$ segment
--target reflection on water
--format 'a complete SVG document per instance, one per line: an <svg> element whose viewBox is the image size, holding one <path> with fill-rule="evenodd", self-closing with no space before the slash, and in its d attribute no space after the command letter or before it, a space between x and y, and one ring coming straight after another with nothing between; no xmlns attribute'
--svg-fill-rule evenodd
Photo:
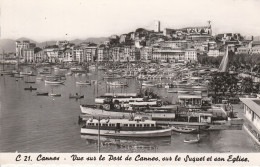
<svg viewBox="0 0 260 167"><path fill-rule="evenodd" d="M100 147L101 151L105 152L109 151L110 152L119 152L117 151L124 152L124 151L131 152L154 152L158 149L158 145L165 146L170 145L171 141L171 137L163 137L154 139L148 138L127 138L123 137L117 138L100 136ZM81 135L81 138L85 140L87 145L94 145L98 148L98 136L86 135Z"/></svg>
<svg viewBox="0 0 260 167"><path fill-rule="evenodd" d="M80 114L80 104L94 104L94 98L108 92L139 92L140 84L136 79L120 79L121 82L127 82L129 86L120 88L108 88L105 81L115 81L113 80L103 80L101 71L91 74L76 76L66 76L65 84L59 85L45 85L44 80L36 80L37 77L45 78L45 75L38 75L36 69L30 68L36 76L19 78L8 76L0 76L0 152L97 152L97 136L81 136L80 131L80 127L78 124L78 117ZM191 144L183 142L185 138L193 139L196 138L196 134L187 134L173 133L171 138L140 139L122 138L118 139L112 138L102 138L101 143L102 143L101 152L200 152L259 152L260 149L247 134L244 130L238 130L230 131L226 130L224 131L218 131L202 132L200 136L202 142ZM154 91L169 101L176 101L177 95L173 93L167 93L167 90L163 88L157 89L152 88ZM53 93L60 93L62 97L36 96L36 91L25 91L24 88L31 86L37 88L37 91ZM99 80L98 86L93 85L89 86L80 86L76 85L76 81L85 81L88 80ZM69 94L75 94L84 95L84 99L69 99ZM52 71L52 74L65 74L69 71ZM34 83L25 83L25 81L37 81ZM161 82L160 80L155 82Z"/></svg>

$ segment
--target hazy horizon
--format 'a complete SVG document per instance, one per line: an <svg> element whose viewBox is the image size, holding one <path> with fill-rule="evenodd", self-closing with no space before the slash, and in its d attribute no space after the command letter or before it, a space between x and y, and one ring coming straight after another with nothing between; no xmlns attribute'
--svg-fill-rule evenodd
<svg viewBox="0 0 260 167"><path fill-rule="evenodd" d="M226 32L239 33L245 36L251 35L256 36L260 36L260 21L257 16L260 16L260 0L195 0L159 0L161 1L152 0L88 0L1 0L1 39L17 39L23 37L31 39L38 42L53 40L68 40L107 37L115 34L118 35L136 30L138 28L145 28L150 30L154 29L154 21L158 19L161 23L161 29L168 28L181 28L189 26L206 26L209 19L212 25L213 35Z"/></svg>

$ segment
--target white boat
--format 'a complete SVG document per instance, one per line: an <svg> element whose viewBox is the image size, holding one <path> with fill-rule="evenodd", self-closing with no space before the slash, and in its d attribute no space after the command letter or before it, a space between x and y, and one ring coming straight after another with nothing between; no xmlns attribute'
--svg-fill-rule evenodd
<svg viewBox="0 0 260 167"><path fill-rule="evenodd" d="M179 91L175 90L169 90L166 92L171 93L177 93Z"/></svg>
<svg viewBox="0 0 260 167"><path fill-rule="evenodd" d="M73 74L70 72L65 74L67 76L71 76Z"/></svg>
<svg viewBox="0 0 260 167"><path fill-rule="evenodd" d="M66 81L55 81L45 80L45 84L62 84Z"/></svg>
<svg viewBox="0 0 260 167"><path fill-rule="evenodd" d="M83 73L87 71L81 68L71 68L71 72L74 73Z"/></svg>
<svg viewBox="0 0 260 167"><path fill-rule="evenodd" d="M51 74L51 70L48 68L44 68L43 71L40 71L39 74Z"/></svg>
<svg viewBox="0 0 260 167"><path fill-rule="evenodd" d="M12 71L0 71L1 76L6 75L13 75Z"/></svg>
<svg viewBox="0 0 260 167"><path fill-rule="evenodd" d="M43 79L44 78L38 77L36 77L36 80L42 81Z"/></svg>
<svg viewBox="0 0 260 167"><path fill-rule="evenodd" d="M57 67L54 67L54 70L59 70L61 68Z"/></svg>
<svg viewBox="0 0 260 167"><path fill-rule="evenodd" d="M180 132L183 133L188 133L197 132L197 129L196 128L182 127L177 127L173 126L170 128L174 131Z"/></svg>
<svg viewBox="0 0 260 167"><path fill-rule="evenodd" d="M75 83L78 85L91 85L91 82L87 81L79 81Z"/></svg>
<svg viewBox="0 0 260 167"><path fill-rule="evenodd" d="M20 72L20 75L32 75L34 73L31 71L29 72Z"/></svg>
<svg viewBox="0 0 260 167"><path fill-rule="evenodd" d="M60 94L54 93L50 93L49 95L54 97L58 97L62 95Z"/></svg>
<svg viewBox="0 0 260 167"><path fill-rule="evenodd" d="M171 135L171 129L164 129L160 127L157 126L156 121L147 120L143 120L143 119L138 117L133 120L123 119L103 119L99 121L100 120L94 119L90 119L86 121L86 125L81 128L81 134L92 135L96 135L100 134L100 136L104 136L123 137L145 138L164 137L170 137Z"/></svg>
<svg viewBox="0 0 260 167"><path fill-rule="evenodd" d="M18 74L21 73L17 70L13 70L12 73L14 74Z"/></svg>
<svg viewBox="0 0 260 167"><path fill-rule="evenodd" d="M175 117L175 113L173 112L169 112L169 110L165 109L164 111L160 111L159 109L152 110L152 107L150 108L151 112L145 112L135 111L131 110L131 108L123 110L119 109L121 108L119 104L110 105L108 104L104 104L100 106L92 105L80 105L80 107L82 114L87 114L87 115L104 117L117 118L130 118L134 116L138 116L145 117L151 119L162 119L160 120L167 119L174 119Z"/></svg>
<svg viewBox="0 0 260 167"><path fill-rule="evenodd" d="M107 82L107 85L112 86L127 86L127 84L122 82L114 81L116 82Z"/></svg>

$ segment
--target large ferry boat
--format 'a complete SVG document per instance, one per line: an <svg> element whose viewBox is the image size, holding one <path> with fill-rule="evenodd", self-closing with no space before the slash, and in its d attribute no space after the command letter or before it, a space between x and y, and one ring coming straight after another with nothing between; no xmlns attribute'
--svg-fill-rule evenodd
<svg viewBox="0 0 260 167"><path fill-rule="evenodd" d="M143 138L162 137L170 137L171 135L171 129L169 128L164 129L164 128L157 126L156 121L149 120L145 120L140 117L137 117L132 120L124 119L104 119L100 120L96 119L90 119L86 121L86 125L84 125L81 129L81 134L92 135L108 136L119 137L134 137L138 138L143 137Z"/></svg>
<svg viewBox="0 0 260 167"><path fill-rule="evenodd" d="M107 103L106 104L100 105L80 105L80 107L82 114L85 114L90 115L95 117L99 116L103 117L118 118L130 118L134 116L138 116L145 117L150 119L159 120L174 120L176 115L175 111L173 106L169 107L165 106L159 107L142 107L144 108L138 107L128 108L126 109L122 107L121 109L120 104L115 104L115 105Z"/></svg>

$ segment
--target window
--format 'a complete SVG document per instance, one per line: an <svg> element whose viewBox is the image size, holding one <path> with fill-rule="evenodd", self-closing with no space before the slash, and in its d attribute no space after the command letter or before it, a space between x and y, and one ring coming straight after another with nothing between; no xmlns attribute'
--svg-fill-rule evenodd
<svg viewBox="0 0 260 167"><path fill-rule="evenodd" d="M151 124L151 127L154 127L154 124Z"/></svg>
<svg viewBox="0 0 260 167"><path fill-rule="evenodd" d="M128 127L128 124L125 124L122 126L127 127Z"/></svg>

